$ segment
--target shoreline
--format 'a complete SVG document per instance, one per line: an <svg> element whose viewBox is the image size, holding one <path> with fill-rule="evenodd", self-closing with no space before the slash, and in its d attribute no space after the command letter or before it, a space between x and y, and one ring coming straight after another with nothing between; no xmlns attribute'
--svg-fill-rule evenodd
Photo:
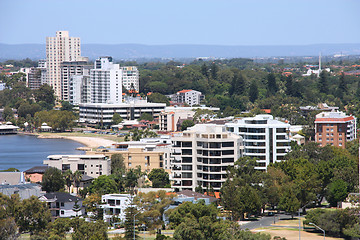
<svg viewBox="0 0 360 240"><path fill-rule="evenodd" d="M59 135L52 133L46 133L46 135L35 133L18 132L18 134L27 135L37 136L37 138L46 139L65 139L75 141L82 144L86 147L91 148L97 148L101 146L108 147L110 147L117 142L99 137L95 137L77 136L65 136Z"/></svg>

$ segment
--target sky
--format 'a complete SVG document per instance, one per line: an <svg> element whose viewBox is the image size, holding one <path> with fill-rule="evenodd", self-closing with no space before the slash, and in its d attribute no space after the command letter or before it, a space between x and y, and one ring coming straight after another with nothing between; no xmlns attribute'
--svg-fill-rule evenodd
<svg viewBox="0 0 360 240"><path fill-rule="evenodd" d="M68 30L71 36L80 37L82 43L114 44L128 43L154 45L173 44L237 45L302 45L332 43L360 43L360 0L354 0L125 0L0 0L0 43L12 44L33 43L45 44L46 36L55 36L55 32L61 30Z"/></svg>

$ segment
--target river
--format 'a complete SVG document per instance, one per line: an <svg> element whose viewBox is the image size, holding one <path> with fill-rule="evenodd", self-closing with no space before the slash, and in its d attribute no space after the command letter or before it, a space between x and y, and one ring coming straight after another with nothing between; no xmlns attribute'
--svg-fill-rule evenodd
<svg viewBox="0 0 360 240"><path fill-rule="evenodd" d="M76 148L85 146L75 141L64 139L40 139L35 136L23 135L18 134L16 135L0 135L0 170L5 170L9 168L15 168L24 171L31 168L31 167L38 166L43 164L43 160L47 159L47 155L66 154L83 154L83 151L76 150Z"/></svg>

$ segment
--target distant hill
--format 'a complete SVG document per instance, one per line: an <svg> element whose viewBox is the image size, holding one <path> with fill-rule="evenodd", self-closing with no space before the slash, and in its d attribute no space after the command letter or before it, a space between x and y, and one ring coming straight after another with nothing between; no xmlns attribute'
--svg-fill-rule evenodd
<svg viewBox="0 0 360 240"><path fill-rule="evenodd" d="M324 55L332 55L341 53L347 55L360 55L360 44L324 44L304 45L282 46L232 46L210 45L153 45L131 44L115 44L111 45L101 44L82 44L82 55L93 59L107 55L111 56L115 59L160 58L185 58L208 57L227 58L244 57L248 58L259 57L299 56L317 56L320 52ZM13 45L7 44L0 44L0 60L17 59L22 59L26 58L35 59L40 59L45 58L45 44L17 44Z"/></svg>

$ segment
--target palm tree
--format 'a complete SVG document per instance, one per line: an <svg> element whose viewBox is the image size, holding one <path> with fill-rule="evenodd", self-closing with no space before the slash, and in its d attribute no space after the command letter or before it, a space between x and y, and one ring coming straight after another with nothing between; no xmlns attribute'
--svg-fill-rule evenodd
<svg viewBox="0 0 360 240"><path fill-rule="evenodd" d="M73 177L74 185L76 186L77 190L77 195L79 191L78 190L80 189L78 189L80 185L81 179L82 181L83 174L79 171L78 170L73 173Z"/></svg>
<svg viewBox="0 0 360 240"><path fill-rule="evenodd" d="M63 174L63 176L65 180L66 184L68 188L68 192L70 193L70 189L73 181L73 174L71 170L70 169L66 170Z"/></svg>

